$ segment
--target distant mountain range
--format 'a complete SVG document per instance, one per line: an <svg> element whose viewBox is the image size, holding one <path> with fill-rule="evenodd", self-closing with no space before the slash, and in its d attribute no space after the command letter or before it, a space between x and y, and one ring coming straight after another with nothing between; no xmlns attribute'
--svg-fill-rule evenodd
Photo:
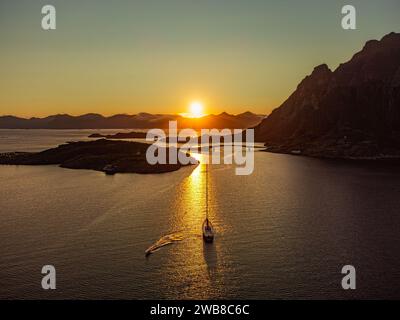
<svg viewBox="0 0 400 320"><path fill-rule="evenodd" d="M256 127L256 139L266 143L270 151L328 157L341 158L373 158L400 157L400 33L391 33L383 37L380 41L374 40L367 42L362 50L354 55L351 60L339 66L335 71L331 71L325 64L316 67L313 72L300 83L295 91L280 107L276 109Z"/></svg>
<svg viewBox="0 0 400 320"><path fill-rule="evenodd" d="M252 127L258 124L265 116L259 115L249 112L233 115L224 112L217 115L208 115L201 118L186 118L179 115L158 114L140 113L136 115L132 115L120 114L108 117L105 117L99 114L87 114L79 116L73 116L66 114L54 115L43 118L32 118L28 119L11 116L0 116L0 129L128 129L136 128L140 129L159 128L168 128L169 121L176 120L179 128L191 128L195 129L208 128L212 128L223 129L221 128L242 129Z"/></svg>

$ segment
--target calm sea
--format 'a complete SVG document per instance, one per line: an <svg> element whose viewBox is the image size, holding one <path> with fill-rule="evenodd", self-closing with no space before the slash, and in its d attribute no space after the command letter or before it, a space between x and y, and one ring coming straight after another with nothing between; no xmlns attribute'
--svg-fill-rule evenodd
<svg viewBox="0 0 400 320"><path fill-rule="evenodd" d="M216 230L215 242L211 245L202 244L201 227L205 211L205 165L183 168L176 172L156 175L120 174L111 177L95 171L62 169L56 166L0 166L0 299L17 298L132 299L254 299L321 298L336 299L359 298L400 298L400 171L395 165L341 162L258 152L255 156L255 172L249 176L236 176L232 165L212 165L209 172L210 214ZM0 130L0 151L38 151L69 141L85 139L93 130ZM55 265L57 273L57 289L52 291L41 290L41 267L48 264ZM341 268L349 263L357 269L357 288L354 292L341 289ZM163 247L146 258L143 251L162 237L174 233L184 240Z"/></svg>

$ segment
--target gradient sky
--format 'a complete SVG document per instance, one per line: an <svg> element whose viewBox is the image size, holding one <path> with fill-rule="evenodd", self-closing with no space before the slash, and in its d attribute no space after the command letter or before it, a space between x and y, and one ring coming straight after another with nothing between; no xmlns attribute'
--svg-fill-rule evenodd
<svg viewBox="0 0 400 320"><path fill-rule="evenodd" d="M42 116L59 113L80 114L94 112L105 114L146 112L157 113L170 113L185 112L191 99L204 101L208 113L228 112L239 113L247 110L266 114L284 101L302 79L318 64L326 63L333 69L359 51L367 40L380 38L391 31L400 32L400 0L357 0L345 1L323 0L282 0L278 1L260 0L76 0L0 0L0 7L0 115L9 114L21 116ZM357 31L346 31L341 28L341 6L352 3L358 11ZM57 10L57 31L43 31L41 27L41 7L46 4L53 4Z"/></svg>

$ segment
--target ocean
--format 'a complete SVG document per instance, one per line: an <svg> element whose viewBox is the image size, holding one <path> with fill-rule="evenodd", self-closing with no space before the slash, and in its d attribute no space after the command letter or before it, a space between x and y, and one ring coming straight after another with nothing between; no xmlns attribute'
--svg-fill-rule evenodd
<svg viewBox="0 0 400 320"><path fill-rule="evenodd" d="M363 299L400 298L400 169L391 163L324 160L256 151L253 175L237 177L234 165L209 165L209 207L216 234L214 244L203 244L200 228L205 216L205 164L181 168L176 172L149 175L123 174L108 176L101 172L65 169L54 166L0 166L0 299L289 299ZM19 151L40 151L68 141L89 140L86 136L99 130L0 130L0 152ZM357 273L357 290L343 290L341 269L344 265L354 265ZM45 264L56 267L57 290L43 290L41 269ZM177 239L145 258L145 250L161 239ZM101 130L108 133L114 133L122 130Z"/></svg>

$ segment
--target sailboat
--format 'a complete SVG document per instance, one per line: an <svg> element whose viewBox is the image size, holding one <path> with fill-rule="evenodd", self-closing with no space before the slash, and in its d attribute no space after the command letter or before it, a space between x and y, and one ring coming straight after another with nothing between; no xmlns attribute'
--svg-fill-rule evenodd
<svg viewBox="0 0 400 320"><path fill-rule="evenodd" d="M203 237L204 241L208 243L212 243L214 239L214 229L210 220L208 216L209 211L208 200L208 164L206 164L206 218L203 223L202 225L202 229Z"/></svg>
<svg viewBox="0 0 400 320"><path fill-rule="evenodd" d="M208 243L212 243L214 239L214 230L212 225L209 219L207 218L206 218L203 223L202 227L203 231L203 237L204 241Z"/></svg>

